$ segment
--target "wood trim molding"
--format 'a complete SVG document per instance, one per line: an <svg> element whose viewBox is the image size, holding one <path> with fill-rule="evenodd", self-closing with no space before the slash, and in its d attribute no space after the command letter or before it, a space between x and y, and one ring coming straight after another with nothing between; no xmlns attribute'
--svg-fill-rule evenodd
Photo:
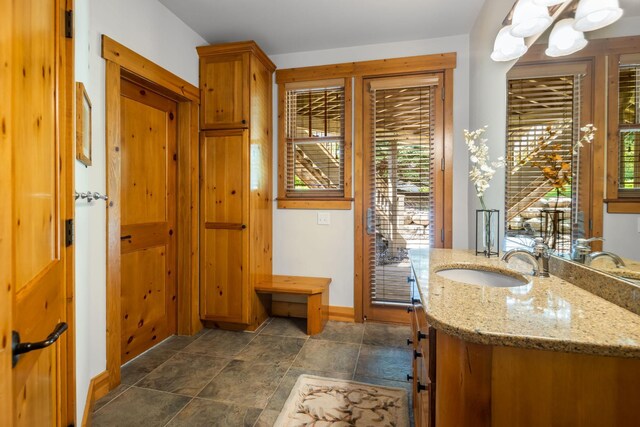
<svg viewBox="0 0 640 427"><path fill-rule="evenodd" d="M329 306L329 320L335 321L348 322L355 322L355 309L352 307Z"/></svg>
<svg viewBox="0 0 640 427"><path fill-rule="evenodd" d="M246 52L254 54L270 72L275 71L276 67L274 63L271 60L257 44L255 41L243 41L239 42L235 42L220 44L200 46L196 48L199 56L217 55L222 54L229 53L238 54L236 53Z"/></svg>
<svg viewBox="0 0 640 427"><path fill-rule="evenodd" d="M103 371L103 372L94 377L90 381L87 393L81 426L84 427L91 427L92 423L92 418L95 406L95 402L106 395L109 391L109 376L107 371Z"/></svg>
<svg viewBox="0 0 640 427"><path fill-rule="evenodd" d="M355 62L296 68L276 70L276 83L305 81L364 76L378 76L402 74L412 74L431 71L438 71L456 68L457 53L443 53L437 54Z"/></svg>
<svg viewBox="0 0 640 427"><path fill-rule="evenodd" d="M121 79L126 78L169 97L178 103L178 142L177 255L178 270L177 291L178 297L177 312L177 333L190 336L203 328L199 316L198 225L199 157L198 118L199 90L193 86L150 61L103 35L103 56L106 61L105 93L106 97L106 124L107 192L109 196L107 211L107 367L110 390L120 384L121 348L121 300L121 286L120 205L121 201L120 186L121 167L120 150L121 139L120 118L121 111L120 94Z"/></svg>
<svg viewBox="0 0 640 427"><path fill-rule="evenodd" d="M198 88L123 45L117 42L106 35L102 35L102 57L106 60L115 63L134 74L137 75L168 89L172 92L178 94L189 100L199 103L200 97L200 92Z"/></svg>

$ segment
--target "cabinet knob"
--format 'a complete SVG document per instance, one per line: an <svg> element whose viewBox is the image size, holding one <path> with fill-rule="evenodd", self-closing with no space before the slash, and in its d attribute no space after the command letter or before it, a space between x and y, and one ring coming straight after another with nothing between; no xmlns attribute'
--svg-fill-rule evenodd
<svg viewBox="0 0 640 427"><path fill-rule="evenodd" d="M409 339L407 339L407 345L409 346L413 344L413 340Z"/></svg>
<svg viewBox="0 0 640 427"><path fill-rule="evenodd" d="M242 124L246 124L246 120L244 118L242 121Z"/></svg>
<svg viewBox="0 0 640 427"><path fill-rule="evenodd" d="M414 377L409 374L407 374L406 377L407 378L407 382L408 382L412 381Z"/></svg>
<svg viewBox="0 0 640 427"><path fill-rule="evenodd" d="M416 359L422 357L422 353L418 352L419 351L414 350L414 359Z"/></svg>
<svg viewBox="0 0 640 427"><path fill-rule="evenodd" d="M422 384L419 381L417 384L417 393L420 393L421 391L425 391L427 390L427 386Z"/></svg>
<svg viewBox="0 0 640 427"><path fill-rule="evenodd" d="M244 224L242 224L241 227L241 229L245 229L248 227Z"/></svg>
<svg viewBox="0 0 640 427"><path fill-rule="evenodd" d="M417 337L418 341L422 341L420 340L425 339L429 336L428 335L423 333L420 331L417 332Z"/></svg>

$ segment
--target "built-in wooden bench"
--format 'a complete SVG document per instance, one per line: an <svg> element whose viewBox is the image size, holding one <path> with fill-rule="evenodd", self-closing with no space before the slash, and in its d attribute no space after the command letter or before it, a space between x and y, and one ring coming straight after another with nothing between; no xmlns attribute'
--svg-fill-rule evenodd
<svg viewBox="0 0 640 427"><path fill-rule="evenodd" d="M306 277L296 276L287 276L273 275L270 281L259 282L255 287L256 293L269 294L280 294L299 295L306 296L306 316L302 313L292 312L286 314L292 317L307 317L307 335L313 335L321 333L328 319L329 297L329 286L331 282L331 278Z"/></svg>

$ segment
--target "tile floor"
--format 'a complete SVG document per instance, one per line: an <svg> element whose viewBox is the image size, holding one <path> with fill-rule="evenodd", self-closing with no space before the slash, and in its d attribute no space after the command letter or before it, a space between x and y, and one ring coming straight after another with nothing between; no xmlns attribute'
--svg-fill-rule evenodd
<svg viewBox="0 0 640 427"><path fill-rule="evenodd" d="M405 343L410 334L410 327L370 323L362 324L329 322L322 334L310 337L305 334L305 321L300 319L272 318L255 333L205 330L193 337L174 336L133 360L122 368L122 384L95 403L93 426L272 426L299 375L309 374L405 388L410 395L411 385L405 379L411 368L411 353Z"/></svg>

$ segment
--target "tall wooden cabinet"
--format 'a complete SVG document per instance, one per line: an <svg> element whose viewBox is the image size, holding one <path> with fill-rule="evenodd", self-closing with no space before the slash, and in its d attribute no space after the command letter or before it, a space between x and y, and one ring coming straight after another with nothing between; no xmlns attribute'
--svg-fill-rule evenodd
<svg viewBox="0 0 640 427"><path fill-rule="evenodd" d="M268 308L254 289L255 284L268 278L272 273L272 78L275 66L253 41L199 47L201 100L200 122L200 317L206 321L212 321L222 327L254 329L266 319Z"/></svg>

